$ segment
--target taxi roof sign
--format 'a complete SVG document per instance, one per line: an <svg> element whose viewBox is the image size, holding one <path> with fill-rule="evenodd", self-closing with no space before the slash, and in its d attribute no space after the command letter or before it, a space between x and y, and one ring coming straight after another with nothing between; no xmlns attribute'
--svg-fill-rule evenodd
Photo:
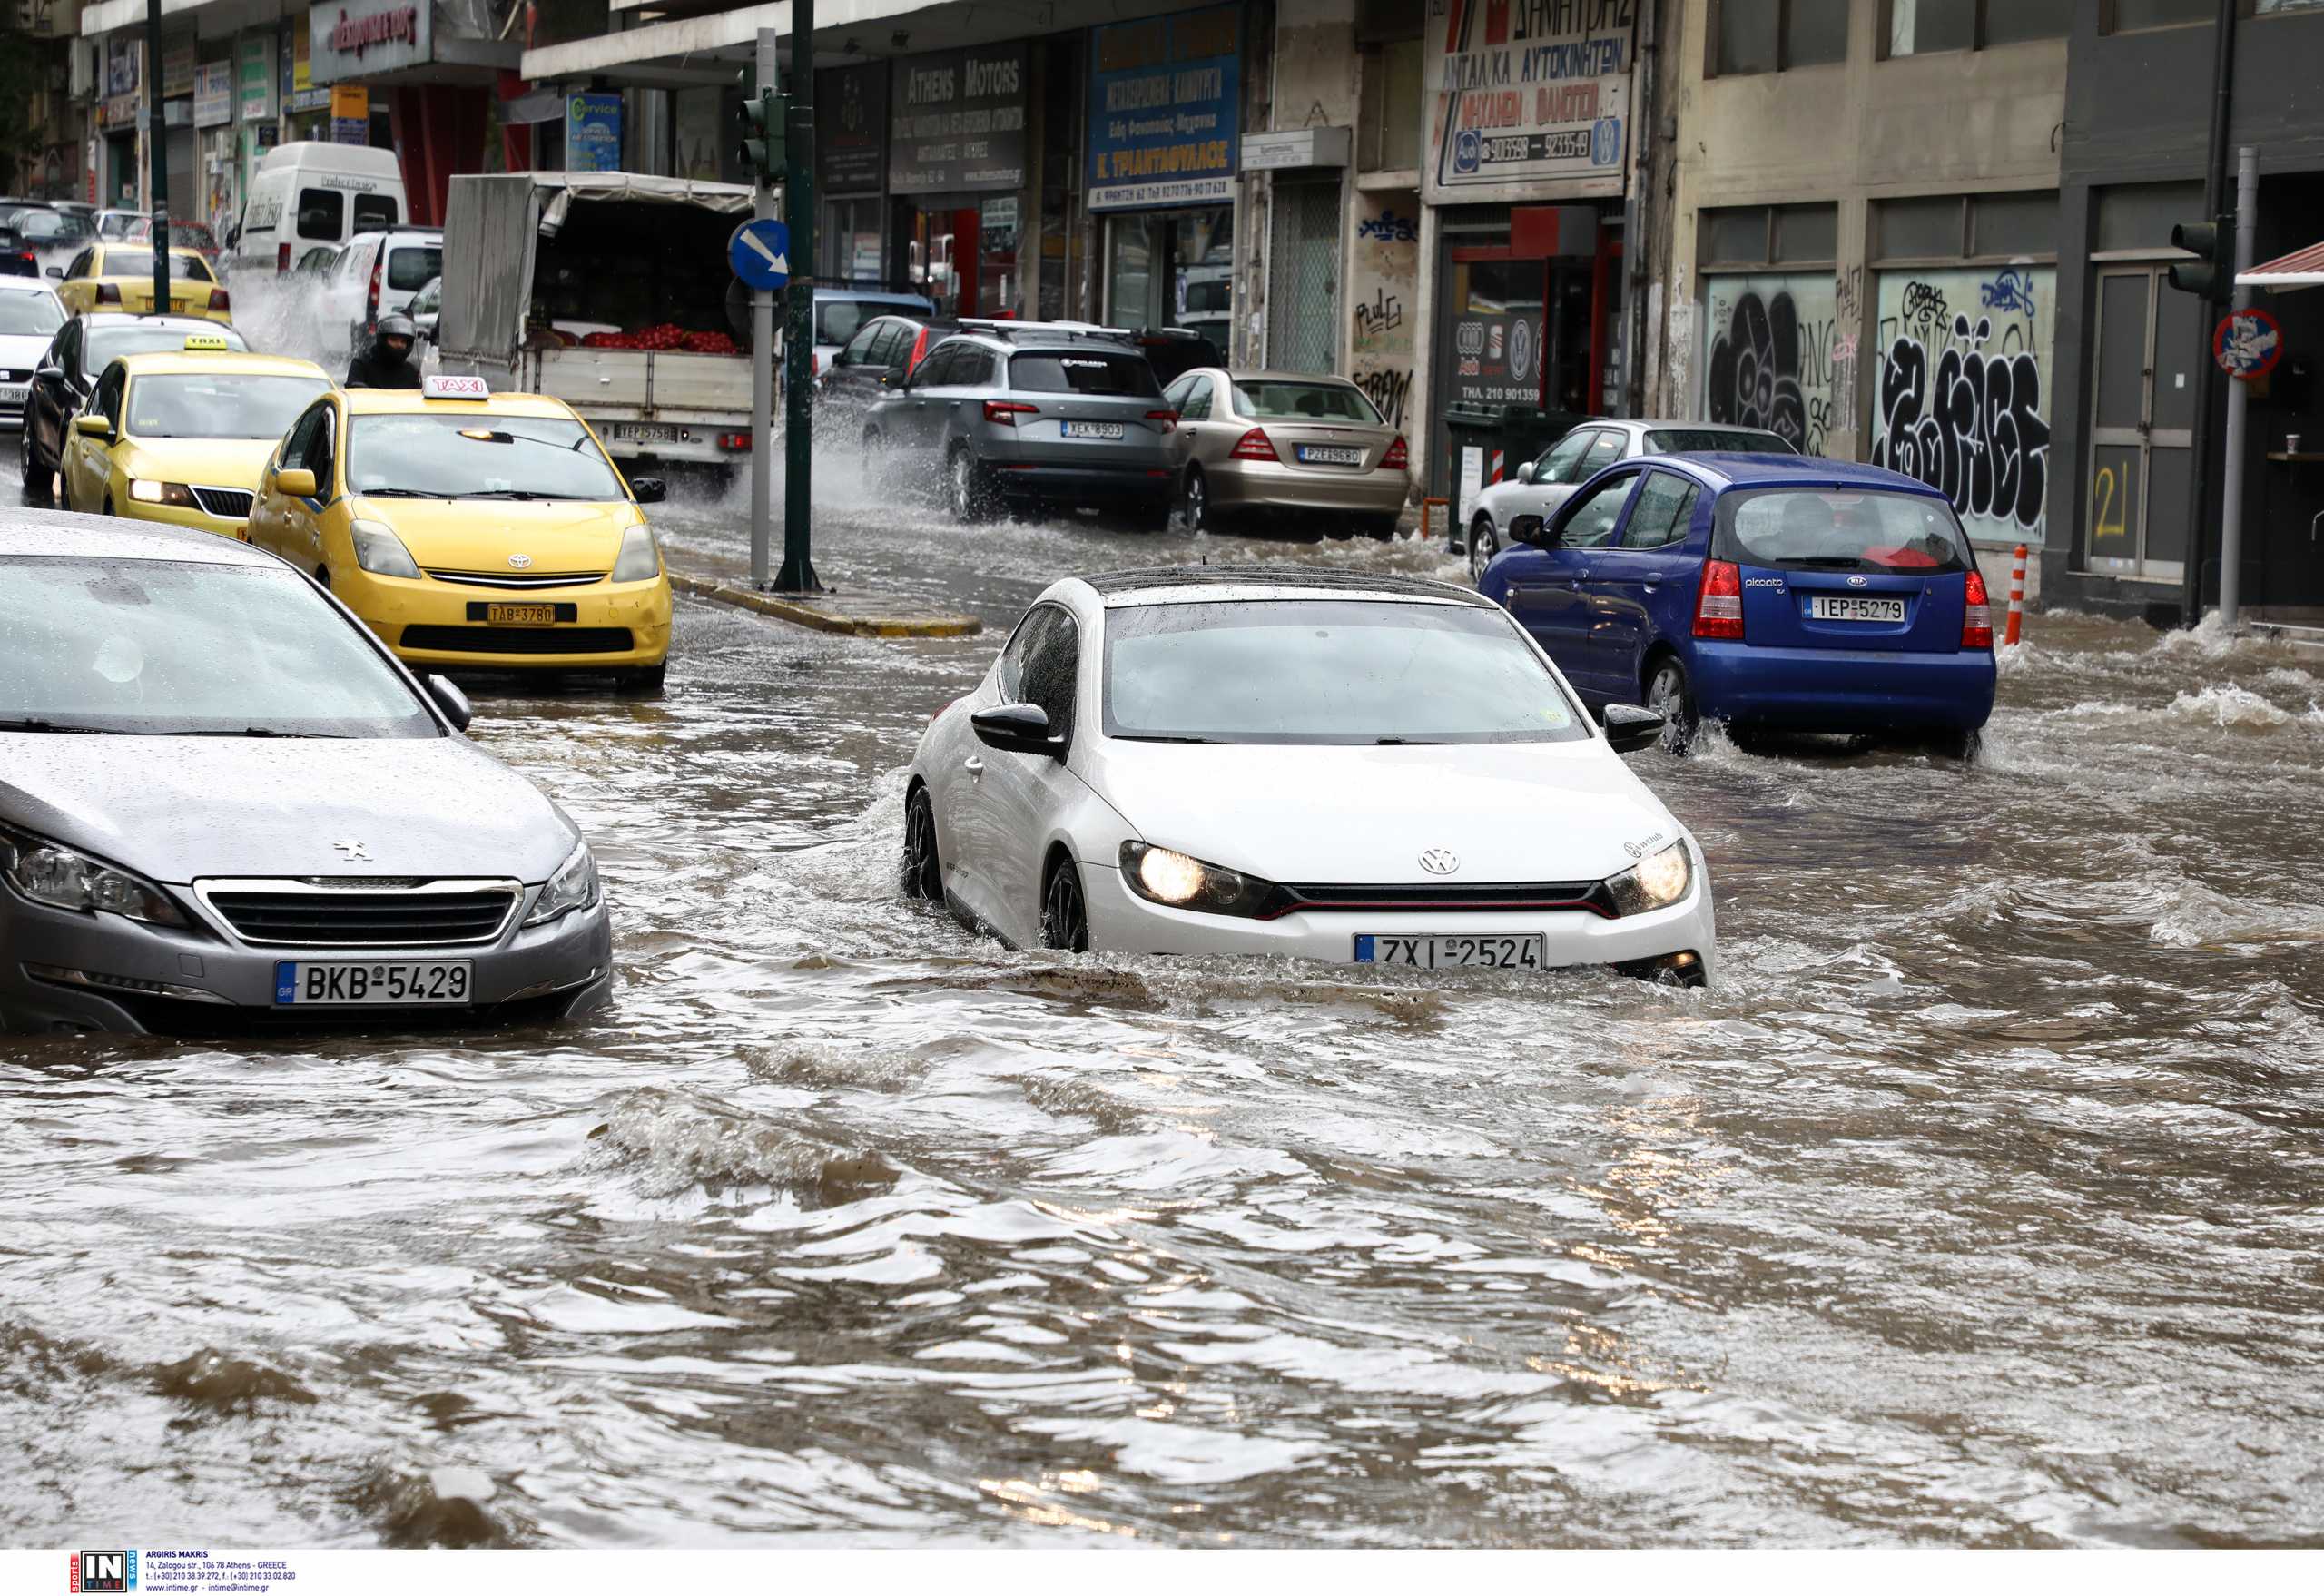
<svg viewBox="0 0 2324 1596"><path fill-rule="evenodd" d="M195 332L187 336L183 344L184 350L193 352L229 352L230 347L225 338L218 333Z"/></svg>
<svg viewBox="0 0 2324 1596"><path fill-rule="evenodd" d="M430 399L483 399L491 397L488 386L481 377L470 375L438 375L425 376L422 384L423 398Z"/></svg>

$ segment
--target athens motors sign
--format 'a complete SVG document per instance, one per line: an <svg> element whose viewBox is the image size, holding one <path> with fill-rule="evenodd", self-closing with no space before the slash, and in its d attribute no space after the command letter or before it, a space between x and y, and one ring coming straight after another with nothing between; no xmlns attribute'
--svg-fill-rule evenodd
<svg viewBox="0 0 2324 1596"><path fill-rule="evenodd" d="M432 0L332 0L312 7L309 14L310 80L318 85L377 75L432 61Z"/></svg>

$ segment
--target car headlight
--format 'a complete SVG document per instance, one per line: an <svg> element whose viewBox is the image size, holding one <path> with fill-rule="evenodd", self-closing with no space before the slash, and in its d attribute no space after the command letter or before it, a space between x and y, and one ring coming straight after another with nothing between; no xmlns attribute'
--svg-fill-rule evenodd
<svg viewBox="0 0 2324 1596"><path fill-rule="evenodd" d="M613 567L610 579L615 582L627 582L651 579L659 574L661 567L657 550L649 527L635 524L625 532L619 555Z"/></svg>
<svg viewBox="0 0 2324 1596"><path fill-rule="evenodd" d="M598 901L599 887L594 859L585 840L578 842L549 879L524 922L526 926L545 924L570 911L593 906Z"/></svg>
<svg viewBox="0 0 2324 1596"><path fill-rule="evenodd" d="M1683 840L1672 843L1642 859L1635 867L1607 879L1607 884L1619 914L1630 915L1661 909L1681 901L1691 888L1692 866L1689 849Z"/></svg>
<svg viewBox="0 0 2324 1596"><path fill-rule="evenodd" d="M395 577L418 578L421 574L408 549L389 526L375 521L358 519L350 522L350 532L358 564L365 572Z"/></svg>
<svg viewBox="0 0 2324 1596"><path fill-rule="evenodd" d="M18 892L36 902L74 911L113 912L151 924L182 927L187 924L184 915L159 887L143 878L31 833L0 830L0 872Z"/></svg>
<svg viewBox="0 0 2324 1596"><path fill-rule="evenodd" d="M134 478L130 483L130 497L140 502L184 507L199 507L188 485Z"/></svg>
<svg viewBox="0 0 2324 1596"><path fill-rule="evenodd" d="M1254 918L1266 911L1279 894L1276 883L1165 848L1134 841L1121 844L1118 867L1128 887L1137 897L1172 908Z"/></svg>

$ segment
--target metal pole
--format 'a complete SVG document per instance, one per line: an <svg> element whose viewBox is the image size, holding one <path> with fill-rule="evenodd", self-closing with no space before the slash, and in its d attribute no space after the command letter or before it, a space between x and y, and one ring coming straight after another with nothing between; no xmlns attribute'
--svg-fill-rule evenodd
<svg viewBox="0 0 2324 1596"><path fill-rule="evenodd" d="M2228 383L2223 452L2220 607L2222 625L2231 627L2237 624L2240 602L2245 438L2249 397L2247 381L2232 377ZM2234 259L2237 277L2254 264L2258 174L2257 147L2247 145L2239 149ZM2237 312L2250 308L2250 290L2239 286L2233 290L2231 306Z"/></svg>
<svg viewBox="0 0 2324 1596"><path fill-rule="evenodd" d="M772 432L773 317L772 292L765 290L753 290L751 294L753 382L751 469L752 486L751 507L752 582L753 589L764 589L769 584L772 501ZM757 32L753 90L773 84L776 80L778 33L763 27ZM755 179L754 208L757 219L773 219L777 211L773 185L763 177Z"/></svg>
<svg viewBox="0 0 2324 1596"><path fill-rule="evenodd" d="M2218 368L2211 353L2210 327L2203 327L2201 357L2196 361L2196 392L2192 429L2182 605L2183 626L2193 627L2201 616L2201 577L2210 499L2211 413ZM2225 194L2227 151L2230 129L2236 16L2239 0L2221 0L2214 32L2213 89L2206 155L2204 220L2211 221L2221 214ZM2216 308L2207 300L2204 310Z"/></svg>
<svg viewBox="0 0 2324 1596"><path fill-rule="evenodd" d="M785 135L785 197L792 271L788 282L785 343L786 416L785 548L775 590L807 595L823 591L812 564L812 413L813 389L813 302L815 261L813 0L792 0L792 64Z"/></svg>
<svg viewBox="0 0 2324 1596"><path fill-rule="evenodd" d="M147 64L146 104L149 144L153 293L153 310L158 314L171 311L169 261L169 212L165 123L162 96L162 0L146 0Z"/></svg>

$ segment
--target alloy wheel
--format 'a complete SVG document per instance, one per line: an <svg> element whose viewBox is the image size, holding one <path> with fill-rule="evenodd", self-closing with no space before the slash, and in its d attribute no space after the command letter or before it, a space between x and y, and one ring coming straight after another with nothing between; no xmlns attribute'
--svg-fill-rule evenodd
<svg viewBox="0 0 2324 1596"><path fill-rule="evenodd" d="M1185 485L1183 514L1187 529L1190 534L1206 531L1206 485L1199 468L1189 470Z"/></svg>
<svg viewBox="0 0 2324 1596"><path fill-rule="evenodd" d="M1469 563L1472 582L1481 584L1485 568L1498 551L1497 532L1489 515L1481 514L1472 524L1468 540Z"/></svg>
<svg viewBox="0 0 2324 1596"><path fill-rule="evenodd" d="M938 857L931 803L924 790L915 793L907 810L901 872L901 888L908 898L935 900L942 897L940 861Z"/></svg>
<svg viewBox="0 0 2324 1596"><path fill-rule="evenodd" d="M1690 700L1684 669L1674 660L1666 658L1659 665L1648 685L1646 706L1666 721L1661 744L1671 753L1684 753L1690 744L1695 728L1695 711Z"/></svg>
<svg viewBox="0 0 2324 1596"><path fill-rule="evenodd" d="M974 464L968 451L956 450L952 458L950 482L951 511L955 519L964 525L975 519Z"/></svg>
<svg viewBox="0 0 2324 1596"><path fill-rule="evenodd" d="M1044 897L1041 933L1044 946L1064 951L1087 952L1088 946L1086 910L1076 867L1069 861L1058 866L1051 873Z"/></svg>

